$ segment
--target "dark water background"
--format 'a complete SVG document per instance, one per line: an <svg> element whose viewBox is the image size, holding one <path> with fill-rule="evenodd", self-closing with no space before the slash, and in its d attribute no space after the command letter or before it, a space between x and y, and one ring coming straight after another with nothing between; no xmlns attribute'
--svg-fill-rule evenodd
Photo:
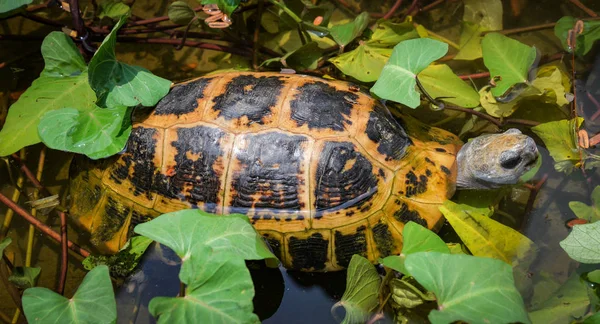
<svg viewBox="0 0 600 324"><path fill-rule="evenodd" d="M581 201L589 204L590 190L600 183L597 171L588 171L586 178L579 171L568 175L554 171L551 160L544 148L540 148L544 163L536 178L547 172L548 178L526 220L522 217L530 190L517 188L500 204L504 215L497 220L522 231L539 246L541 252L531 270L533 282L544 272L560 282L564 282L576 266L557 244L569 234L564 222L575 217L567 205L571 201ZM289 272L284 269L252 270L256 288L256 312L268 323L336 323L330 312L331 306L341 298L345 285L345 272L320 274ZM187 79L219 68L247 67L246 61L228 54L186 48L178 52L168 46L147 46L118 44L118 60L146 67L156 74L174 81ZM177 261L169 261L168 252L162 251L149 254L143 265L145 270L137 274L118 292L120 321L133 320L144 323L150 320L142 305L155 293L175 295L179 289L177 278ZM519 18L512 17L508 1L504 1L504 29L554 22L566 15L585 18L585 13L565 1L552 0L542 1L528 0ZM9 68L0 69L0 108L5 102L5 92L24 90L43 68L43 61L38 53L11 64ZM56 288L59 276L60 248L58 244L36 232L31 265L43 268L38 286ZM450 2L438 10L416 16L416 21L449 39L458 40L461 9ZM49 150L42 181L51 192L64 196L67 182L69 154ZM541 53L550 55L559 52L562 48L550 29L510 36L529 45L535 45ZM28 224L15 215L9 236L14 240L7 252L15 257L15 264L23 264L26 246ZM43 37L51 30L37 23L18 18L0 22L0 34L23 34ZM0 62L38 50L41 44L39 40L0 41ZM165 15L169 1L137 0L133 8L134 14L146 18ZM66 295L71 297L85 273L79 259L70 254ZM9 197L13 192L6 165L0 161L0 191ZM14 305L3 287L0 291L0 310L12 315ZM481 67L481 63L463 62L451 62L454 71L459 74ZM28 149L28 165L35 171L40 145ZM425 120L443 120L443 114L433 114L425 108L414 112ZM85 235L77 228L69 227L69 239L85 244ZM52 213L39 217L59 232L59 219ZM541 104L549 120L560 114L555 106ZM458 241L448 225L439 234L448 242ZM589 7L600 13L600 1L581 1ZM533 117L534 111L522 110L512 117L519 118ZM457 133L461 125L451 123L443 126ZM0 204L0 223L4 220L6 208ZM577 65L580 71L591 71L591 65ZM61 17L61 11L50 10L50 17ZM365 1L368 7L375 8L374 1ZM20 203L31 200L30 196L21 198ZM395 1L378 1L389 5ZM585 78L587 73L580 73L578 77ZM189 64L198 64L190 71ZM538 145L543 142L536 138ZM70 25L69 18L64 23ZM597 68L600 77L600 64Z"/></svg>

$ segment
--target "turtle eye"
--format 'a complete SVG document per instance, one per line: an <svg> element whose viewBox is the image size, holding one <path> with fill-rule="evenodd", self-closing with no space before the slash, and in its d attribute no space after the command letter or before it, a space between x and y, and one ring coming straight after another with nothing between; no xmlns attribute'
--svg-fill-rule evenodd
<svg viewBox="0 0 600 324"><path fill-rule="evenodd" d="M522 157L519 155L517 155L513 152L505 152L501 155L500 160L500 165L505 169L513 169L522 161Z"/></svg>

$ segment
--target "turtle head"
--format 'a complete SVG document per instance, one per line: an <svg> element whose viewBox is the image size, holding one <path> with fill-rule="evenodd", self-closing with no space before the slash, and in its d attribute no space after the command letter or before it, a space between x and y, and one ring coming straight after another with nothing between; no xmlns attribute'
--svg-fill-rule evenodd
<svg viewBox="0 0 600 324"><path fill-rule="evenodd" d="M465 189L492 189L511 184L516 184L521 176L534 167L538 158L538 150L533 139L523 134L517 129L510 129L503 133L483 135L473 139L464 145L458 153L457 158L458 171L457 180L457 187Z"/></svg>

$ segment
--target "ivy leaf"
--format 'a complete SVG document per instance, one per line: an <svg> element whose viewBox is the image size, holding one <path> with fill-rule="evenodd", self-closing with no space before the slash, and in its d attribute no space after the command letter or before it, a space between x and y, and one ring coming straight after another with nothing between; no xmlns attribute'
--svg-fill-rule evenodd
<svg viewBox="0 0 600 324"><path fill-rule="evenodd" d="M353 50L342 54L331 59L330 60L341 72L363 82L374 82L379 78L382 70L392 53L392 49L375 47L368 45L368 43L363 43Z"/></svg>
<svg viewBox="0 0 600 324"><path fill-rule="evenodd" d="M349 264L347 275L346 289L340 301L332 307L332 312L338 307L343 306L346 311L346 315L342 323L365 323L378 305L379 286L381 285L381 279L372 263L362 256L354 254Z"/></svg>
<svg viewBox="0 0 600 324"><path fill-rule="evenodd" d="M146 69L141 67L129 65L116 60L115 51L116 39L118 29L127 21L127 16L122 16L118 23L104 40L91 60L89 64L89 83L96 93L98 100L99 106L106 107L126 106L130 107L140 104L144 106L153 106L163 97L168 93L171 83L170 81L156 76Z"/></svg>
<svg viewBox="0 0 600 324"><path fill-rule="evenodd" d="M8 278L9 281L20 289L25 289L29 288L34 287L37 279L40 273L41 269L40 267L15 267L13 272Z"/></svg>
<svg viewBox="0 0 600 324"><path fill-rule="evenodd" d="M572 172L580 162L580 153L578 148L578 144L576 131L584 119L579 117L571 120L562 120L545 123L532 127L532 131L541 138L548 149L551 157L555 160L554 168L558 171L568 173ZM585 157L585 152L581 152Z"/></svg>
<svg viewBox="0 0 600 324"><path fill-rule="evenodd" d="M107 17L113 19L118 19L122 16L130 14L131 8L127 5L123 3L119 0L106 0L99 3L99 8L98 17L101 18Z"/></svg>
<svg viewBox="0 0 600 324"><path fill-rule="evenodd" d="M0 2L0 14L19 8L19 7L29 5L34 0L4 0Z"/></svg>
<svg viewBox="0 0 600 324"><path fill-rule="evenodd" d="M577 36L575 53L580 56L587 54L592 48L595 42L600 39L600 21L583 21L583 25L584 25L582 33ZM574 51L569 46L567 42L568 34L569 30L571 30L579 19L569 16L565 16L558 20L554 28L554 33L560 40L564 49L569 52Z"/></svg>
<svg viewBox="0 0 600 324"><path fill-rule="evenodd" d="M330 33L336 43L342 47L346 46L348 44L357 37L361 35L364 30L368 25L369 21L369 14L366 12L362 12L351 22L345 24L337 25L330 27Z"/></svg>
<svg viewBox="0 0 600 324"><path fill-rule="evenodd" d="M96 97L88 82L87 68L83 59L74 44L68 36L61 32L51 32L43 41L41 50L45 63L45 67L41 74L10 108L3 128L0 132L0 156L9 155L28 145L39 143L41 139L38 134L38 124L41 118L46 112L67 107L75 107L83 109L87 107L93 107Z"/></svg>
<svg viewBox="0 0 600 324"><path fill-rule="evenodd" d="M117 315L116 306L112 284L110 280L108 269L106 266L98 266L87 274L83 280L74 296L70 300L46 288L41 288L37 287L26 289L22 297L24 313L29 323L115 323Z"/></svg>
<svg viewBox="0 0 600 324"><path fill-rule="evenodd" d="M0 242L0 256L2 255L4 250L12 241L12 239L8 237L6 237L1 241Z"/></svg>
<svg viewBox="0 0 600 324"><path fill-rule="evenodd" d="M182 266L179 275L180 280L187 285L185 298L156 298L151 301L150 310L162 323L179 322L184 323L193 322L198 318L207 319L207 322L221 322L225 323L242 322L258 322L258 317L252 313L252 300L254 292L251 278L243 260L256 260L274 257L250 223L247 216L241 215L217 216L195 209L189 209L162 215L148 222L137 225L134 231L169 247L182 259Z"/></svg>
<svg viewBox="0 0 600 324"><path fill-rule="evenodd" d="M372 47L392 47L405 40L418 38L419 36L415 28L411 22L406 22L397 24L393 23L388 20L379 20L377 25L370 39L365 43Z"/></svg>
<svg viewBox="0 0 600 324"><path fill-rule="evenodd" d="M508 264L512 264L516 261L520 261L520 263L529 263L533 260L537 250L533 242L517 231L496 221L489 217L489 208L476 208L462 204L457 204L447 199L440 208L440 210L464 243L469 249L474 256L494 258L501 260Z"/></svg>
<svg viewBox="0 0 600 324"><path fill-rule="evenodd" d="M414 222L410 221L405 225L402 233L404 239L402 251L399 256L389 256L384 258L381 263L385 266L391 268L408 276L411 276L404 264L407 256L413 253L433 251L443 253L450 253L450 252L447 246L441 238L431 231L424 227Z"/></svg>
<svg viewBox="0 0 600 324"><path fill-rule="evenodd" d="M572 232L563 240L559 244L567 253L570 257L578 262L592 264L600 263L600 222L597 222L589 224L577 225L573 226Z"/></svg>
<svg viewBox="0 0 600 324"><path fill-rule="evenodd" d="M445 43L427 38L418 38L404 41L395 46L391 56L389 60L384 67L380 77L370 91L381 98L398 102L403 104L411 108L416 108L420 103L420 97L419 92L415 89L416 83L416 75L427 67L430 63L446 54L449 46Z"/></svg>
<svg viewBox="0 0 600 324"><path fill-rule="evenodd" d="M529 314L533 323L568 323L583 316L587 311L590 305L590 300L588 294L588 289L583 281L577 273L573 273L569 279L556 291L552 295L548 300L534 308Z"/></svg>
<svg viewBox="0 0 600 324"><path fill-rule="evenodd" d="M433 323L449 323L457 321L462 321L472 323L512 323L517 322L530 323L520 294L514 286L513 274L509 265L499 260L456 254L448 254L436 252L419 252L407 256L405 265L414 278L426 289L433 292L437 298L438 310L432 310L427 318Z"/></svg>
<svg viewBox="0 0 600 324"><path fill-rule="evenodd" d="M72 108L64 108L48 112L42 117L38 126L39 135L47 146L54 149L83 154L93 159L105 158L122 151L131 132L130 109L122 106L107 108L97 108L80 110Z"/></svg>
<svg viewBox="0 0 600 324"><path fill-rule="evenodd" d="M501 96L508 92L508 90L517 84L522 83L528 83L528 72L536 58L537 52L534 47L530 47L517 41L498 33L490 33L485 35L482 41L482 49L484 64L489 70L492 78L496 85L491 91L494 96Z"/></svg>
<svg viewBox="0 0 600 324"><path fill-rule="evenodd" d="M196 16L196 14L193 9L189 5L189 4L183 1L175 1L169 6L168 11L168 16L171 21L177 24L186 25Z"/></svg>
<svg viewBox="0 0 600 324"><path fill-rule="evenodd" d="M223 12L229 16L231 16L232 12L238 7L241 1L239 0L202 0L201 3L202 5L211 4L217 4L219 9Z"/></svg>
<svg viewBox="0 0 600 324"><path fill-rule="evenodd" d="M569 207L578 218L587 220L588 222L592 223L600 220L600 186L596 186L592 192L591 197L592 205L590 206L582 202L577 201L573 201L569 202Z"/></svg>
<svg viewBox="0 0 600 324"><path fill-rule="evenodd" d="M419 80L427 92L434 98L444 98L442 100L461 107L472 108L479 106L479 93L464 81L457 76L448 66L444 64L438 65L430 65L419 74Z"/></svg>

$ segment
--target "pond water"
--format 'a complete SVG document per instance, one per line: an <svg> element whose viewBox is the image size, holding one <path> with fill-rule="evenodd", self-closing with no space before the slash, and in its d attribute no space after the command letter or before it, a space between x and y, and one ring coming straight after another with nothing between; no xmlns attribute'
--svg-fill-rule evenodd
<svg viewBox="0 0 600 324"><path fill-rule="evenodd" d="M550 276L558 283L564 283L578 266L557 244L570 233L565 222L575 217L568 202L579 201L590 204L591 189L600 184L600 176L597 170L588 170L585 175L578 171L567 175L554 170L553 161L539 138L535 137L544 163L532 182L546 179L530 209L526 211L531 190L522 187L514 188L499 204L500 209L495 218L506 225L519 229L537 245L540 250L538 257L530 269L530 280L535 283L543 276ZM331 307L344 295L346 272L326 273L301 273L279 269L251 269L256 290L255 311L265 323L338 323L331 313ZM249 66L247 59L212 51L186 48L178 52L169 46L120 44L117 48L119 60L146 67L156 74L174 81L183 80L220 68L245 68ZM180 289L177 278L178 260L167 249L154 246L142 264L142 270L129 279L117 292L119 303L119 322L149 323L153 321L144 307L153 295L175 296ZM10 64L10 68L0 68L0 118L8 93L23 91L39 73L43 67L41 56L35 52L40 47L40 40L50 29L29 20L14 18L6 21L0 20L0 34L17 34L30 35L32 39L14 41L0 40L0 63L30 53L24 58ZM550 0L542 1L504 1L504 29L556 22L561 16L585 17L585 13L567 1ZM37 286L56 288L59 279L60 246L40 233L35 231L31 265L43 268ZM459 40L461 10L454 0L436 10L417 16L417 21L448 39ZM66 197L70 154L48 150L42 181L51 192ZM528 45L534 45L542 54L550 56L561 51L560 42L555 38L550 28L510 35ZM24 264L27 247L28 223L15 215L8 234L14 241L6 253L17 264ZM168 1L137 0L134 6L134 14L147 18L164 15L168 5ZM548 121L567 114L553 105L540 103L541 108L548 112L542 116L532 110L522 109L510 117ZM77 257L70 254L66 295L71 296L86 273ZM14 189L7 165L0 161L0 192L9 197L13 195ZM592 78L600 79L600 63L592 67L592 59L577 64L579 78L583 80L592 72ZM451 62L452 69L459 75L482 70L482 63ZM427 122L434 123L444 119L446 115L422 109L410 113ZM7 291L0 288L0 313L13 314L14 306ZM86 234L69 223L69 238L87 247ZM36 169L41 145L36 145L27 151L27 163L32 170ZM460 242L450 225L445 224L439 234L446 242ZM54 229L59 232L59 220L54 212L39 217ZM476 200L485 200L488 194L479 192L459 192L456 197L470 196ZM455 120L441 126L456 133L460 131L462 123ZM69 19L53 8L48 17L69 23ZM31 185L25 184L26 197L21 197L20 204L33 199ZM600 12L600 1L581 1L595 12ZM362 3L370 11L381 7L367 0ZM0 204L0 224L5 220L7 208ZM521 9L517 18L511 12L511 3ZM378 1L387 9L395 1ZM597 132L600 128L590 122L590 132ZM569 67L570 56L565 56L562 61ZM16 175L17 169L14 165L9 168Z"/></svg>

